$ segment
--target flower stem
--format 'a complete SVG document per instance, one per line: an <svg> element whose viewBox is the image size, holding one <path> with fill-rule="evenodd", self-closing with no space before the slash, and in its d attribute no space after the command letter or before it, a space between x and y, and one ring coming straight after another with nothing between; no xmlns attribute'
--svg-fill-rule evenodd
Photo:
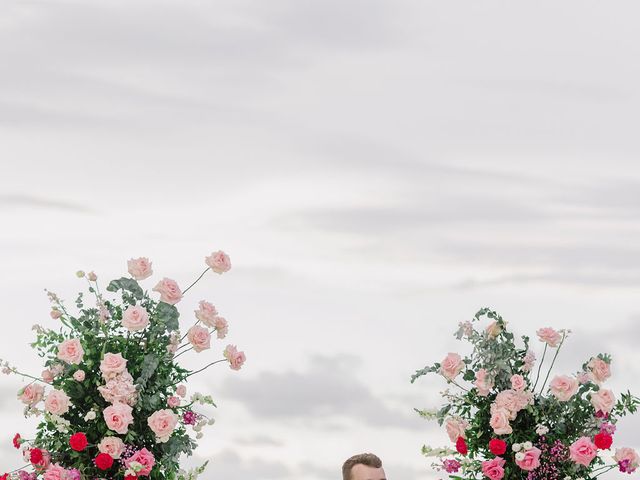
<svg viewBox="0 0 640 480"><path fill-rule="evenodd" d="M183 295L195 285L206 273L210 268L208 266L197 279L182 292Z"/></svg>
<svg viewBox="0 0 640 480"><path fill-rule="evenodd" d="M535 391L535 389L538 383L542 366L545 358L548 347L548 344L545 343L545 346L542 358L540 361L537 374L536 380L534 386L532 390Z"/></svg>
<svg viewBox="0 0 640 480"><path fill-rule="evenodd" d="M211 366L216 364L218 363L225 362L229 361L225 358L220 360L215 361L196 371L190 373L186 378L187 378L201 372L205 370Z"/></svg>
<svg viewBox="0 0 640 480"><path fill-rule="evenodd" d="M548 371L541 389L541 392L543 392L548 379L557 358L564 342L566 337L566 332L563 332L563 337L559 345L558 346L550 367Z"/></svg>

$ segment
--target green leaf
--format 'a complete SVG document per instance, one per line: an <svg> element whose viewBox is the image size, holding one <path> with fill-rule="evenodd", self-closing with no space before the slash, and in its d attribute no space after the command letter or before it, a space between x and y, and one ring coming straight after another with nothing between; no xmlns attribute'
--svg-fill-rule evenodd
<svg viewBox="0 0 640 480"><path fill-rule="evenodd" d="M160 302L157 306L155 313L156 317L156 320L163 323L169 331L174 331L179 329L179 314L177 309L175 306L168 304L164 302Z"/></svg>
<svg viewBox="0 0 640 480"><path fill-rule="evenodd" d="M141 372L140 376L137 378L135 383L139 385L143 389L145 388L148 381L153 375L158 367L160 363L160 358L151 353L146 355L145 355Z"/></svg>
<svg viewBox="0 0 640 480"><path fill-rule="evenodd" d="M121 290L131 293L133 297L139 300L143 298L143 291L136 280L129 278L123 277L116 280L111 281L107 287L107 291L115 292Z"/></svg>

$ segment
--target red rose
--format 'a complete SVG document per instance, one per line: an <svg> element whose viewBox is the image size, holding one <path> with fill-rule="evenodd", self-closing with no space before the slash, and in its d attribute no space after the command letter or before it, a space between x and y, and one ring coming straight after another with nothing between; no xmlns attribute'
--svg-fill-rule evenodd
<svg viewBox="0 0 640 480"><path fill-rule="evenodd" d="M7 480L9 479L8 475L10 474L6 473L0 476L0 480Z"/></svg>
<svg viewBox="0 0 640 480"><path fill-rule="evenodd" d="M489 448L491 452L492 453L497 456L503 455L506 451L507 445L505 441L498 439L492 439L489 443Z"/></svg>
<svg viewBox="0 0 640 480"><path fill-rule="evenodd" d="M30 460L32 464L39 464L43 459L43 454L41 450L37 448L35 448L30 451Z"/></svg>
<svg viewBox="0 0 640 480"><path fill-rule="evenodd" d="M468 453L468 449L465 441L463 437L458 437L457 441L456 442L456 449L460 454L465 455Z"/></svg>
<svg viewBox="0 0 640 480"><path fill-rule="evenodd" d="M612 436L606 433L597 433L594 438L594 442L597 448L603 450L608 449L611 447L613 440Z"/></svg>
<svg viewBox="0 0 640 480"><path fill-rule="evenodd" d="M87 447L88 443L86 435L80 432L70 436L69 443L72 449L79 452L84 450Z"/></svg>
<svg viewBox="0 0 640 480"><path fill-rule="evenodd" d="M16 433L16 434L13 439L13 446L17 449L19 449L21 444L21 437L19 433Z"/></svg>
<svg viewBox="0 0 640 480"><path fill-rule="evenodd" d="M112 466L114 462L113 458L108 454L104 453L99 453L101 454L98 454L94 461L96 465L96 467L102 470L106 470L112 467Z"/></svg>
<svg viewBox="0 0 640 480"><path fill-rule="evenodd" d="M138 477L133 475L129 475L125 476L124 480L138 480Z"/></svg>

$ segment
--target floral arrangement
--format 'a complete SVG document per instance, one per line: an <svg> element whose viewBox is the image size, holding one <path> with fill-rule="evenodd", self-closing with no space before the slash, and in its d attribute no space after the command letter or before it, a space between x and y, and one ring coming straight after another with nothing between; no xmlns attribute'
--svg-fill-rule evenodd
<svg viewBox="0 0 640 480"><path fill-rule="evenodd" d="M530 339L522 335L522 346L516 346L514 335L507 328L507 322L495 312L485 308L479 311L471 321L461 322L455 338L468 341L474 347L469 357L450 352L442 361L416 371L411 382L428 373L440 374L450 386L443 394L446 404L437 411L415 410L424 417L436 420L443 425L455 449L423 447L423 454L438 458L432 467L449 474L452 479L500 479L555 480L592 479L616 468L621 472L632 473L640 466L640 456L633 448L624 447L611 451L618 418L637 411L640 400L629 392L617 396L604 386L611 373L611 356L604 354L591 357L576 373L550 376L559 353L570 331L545 328L537 330L538 339L545 345L542 358L536 367L536 353L529 347ZM485 317L491 321L487 327L479 330L474 326Z"/></svg>
<svg viewBox="0 0 640 480"><path fill-rule="evenodd" d="M185 383L190 377L224 361L234 370L240 370L246 356L233 345L225 347L221 359L209 363L197 370L189 370L180 366L177 358L190 352L200 353L211 348L212 334L221 340L228 334L228 324L211 303L201 300L195 312L195 323L181 336L176 304L210 270L221 275L231 269L230 258L219 250L204 260L208 268L183 292L174 280L163 278L151 290L160 296L156 299L139 284L152 275L152 264L146 257L128 260L129 276L111 281L105 289L117 298L109 298L101 293L96 273L77 272L77 276L86 280L92 305L88 305L84 293L78 294L73 313L55 293L47 292L53 307L49 315L61 325L55 329L33 326L37 336L32 346L44 360L45 369L39 377L23 373L3 360L2 373L18 375L29 381L18 393L18 398L25 406L25 416L41 417L34 439L24 439L17 433L12 442L16 449L20 449L27 466L0 476L0 480L102 480L106 479L193 480L203 471L206 465L188 472L179 468L180 455L191 455L205 426L213 424L213 420L197 410L198 405L215 405L211 397L196 393L188 397Z"/></svg>

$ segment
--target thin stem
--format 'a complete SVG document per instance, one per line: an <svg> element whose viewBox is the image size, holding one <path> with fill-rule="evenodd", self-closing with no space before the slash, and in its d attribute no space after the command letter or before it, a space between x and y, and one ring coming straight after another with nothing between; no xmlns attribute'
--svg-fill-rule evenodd
<svg viewBox="0 0 640 480"><path fill-rule="evenodd" d="M49 385L49 383L41 379L42 378L35 377L31 375L23 373L14 368L13 367L12 372L15 374L19 375L23 377L30 378L36 381Z"/></svg>
<svg viewBox="0 0 640 480"><path fill-rule="evenodd" d="M542 358L539 364L539 366L536 379L534 386L532 390L535 391L535 389L538 383L542 366L545 358L548 347L548 344L545 343L545 346Z"/></svg>
<svg viewBox="0 0 640 480"><path fill-rule="evenodd" d="M182 292L183 295L195 285L206 273L209 269L209 267L207 267L199 277L190 285Z"/></svg>
<svg viewBox="0 0 640 480"><path fill-rule="evenodd" d="M189 348L185 350L184 350L173 357L174 359L174 360L180 356L181 355L189 351L193 350L193 347L191 347Z"/></svg>
<svg viewBox="0 0 640 480"><path fill-rule="evenodd" d="M541 389L541 392L543 392L548 379L562 346L565 340L566 336L566 332L563 332L563 336L562 340L558 346L550 367L548 371Z"/></svg>
<svg viewBox="0 0 640 480"><path fill-rule="evenodd" d="M188 335L188 330L187 333L186 333L181 337L180 342L181 343ZM194 324L194 326L198 324L199 322L199 320L197 320Z"/></svg>
<svg viewBox="0 0 640 480"><path fill-rule="evenodd" d="M449 383L453 384L462 390L466 392L470 391L469 390L463 387L453 380L448 378L444 377L447 381Z"/></svg>
<svg viewBox="0 0 640 480"><path fill-rule="evenodd" d="M225 358L217 361L215 361L196 371L192 372L188 375L185 377L187 378L203 371L215 364L229 361Z"/></svg>
<svg viewBox="0 0 640 480"><path fill-rule="evenodd" d="M11 474L25 469L31 466L32 465L28 464L22 467L15 469L7 473Z"/></svg>

